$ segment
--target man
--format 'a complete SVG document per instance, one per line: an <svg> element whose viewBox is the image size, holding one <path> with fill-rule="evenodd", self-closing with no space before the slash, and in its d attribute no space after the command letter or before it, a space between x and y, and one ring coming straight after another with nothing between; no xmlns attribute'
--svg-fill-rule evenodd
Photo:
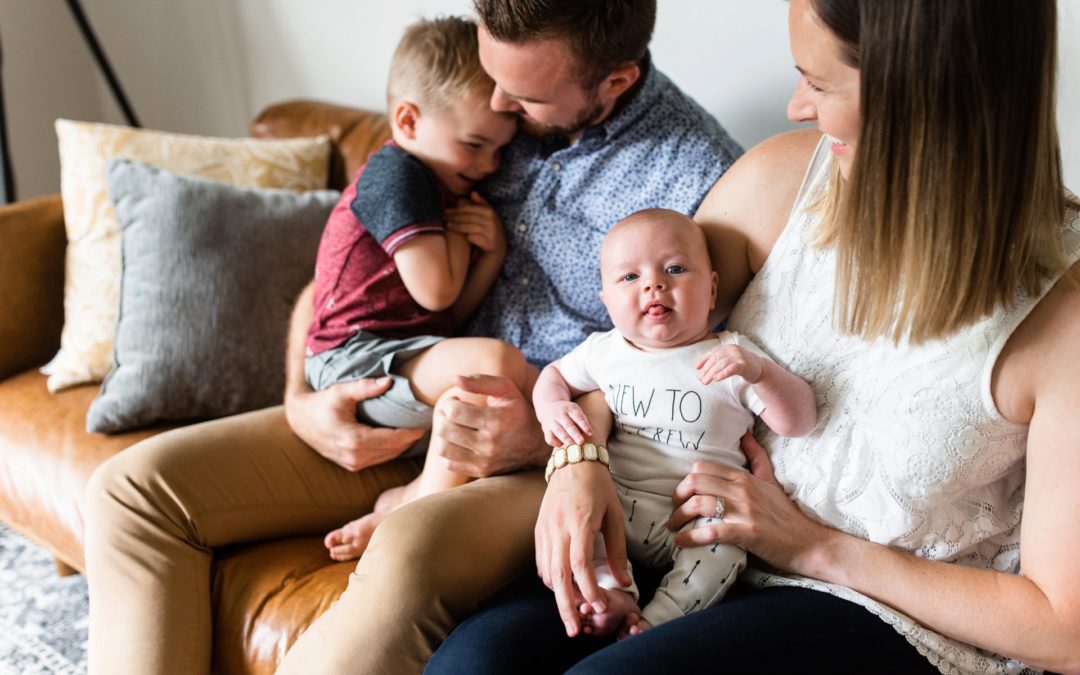
<svg viewBox="0 0 1080 675"><path fill-rule="evenodd" d="M547 364L593 331L611 328L599 299L598 250L606 229L631 212L648 207L664 207L690 214L740 150L719 125L652 66L647 50L655 19L655 0L477 0L481 62L496 83L491 107L519 114L527 130L505 148L501 170L482 188L507 229L508 252L501 277L469 326L468 333L495 336L517 345L535 365ZM361 380L312 393L302 378L303 343L312 305L307 291L298 301L291 326L285 418L307 447L291 435L279 408L256 412L155 437L105 463L88 491L87 557L91 575L91 672L201 672L210 661L209 568L214 547L240 541L322 531L371 507L375 493L413 477L415 469L401 463L384 464L418 439L418 430L372 429L355 423L356 401L381 393L379 383ZM452 625L508 580L533 568L532 529L545 484L537 471L509 472L543 465L549 455L530 405L507 380L490 377L461 378L460 389L487 396L483 407L452 400L436 411L433 433L445 440L445 455L455 472L492 477L404 506L382 521L340 600L301 637L282 663L282 672L417 672Z"/></svg>

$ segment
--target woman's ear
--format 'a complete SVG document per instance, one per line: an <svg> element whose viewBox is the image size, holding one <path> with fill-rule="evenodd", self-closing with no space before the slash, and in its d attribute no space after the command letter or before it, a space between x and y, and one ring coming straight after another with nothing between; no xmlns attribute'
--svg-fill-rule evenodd
<svg viewBox="0 0 1080 675"><path fill-rule="evenodd" d="M400 101L394 107L391 122L395 131L399 133L406 139L411 140L415 138L416 132L416 125L420 115L420 111L416 105L407 101Z"/></svg>

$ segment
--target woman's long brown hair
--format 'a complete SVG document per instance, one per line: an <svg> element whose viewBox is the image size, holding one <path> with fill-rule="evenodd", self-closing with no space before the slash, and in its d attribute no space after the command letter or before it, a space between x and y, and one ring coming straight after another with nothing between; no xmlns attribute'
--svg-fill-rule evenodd
<svg viewBox="0 0 1080 675"><path fill-rule="evenodd" d="M1066 204L1055 115L1056 43L1056 0L901 0L811 0L818 18L842 43L842 58L860 70L861 124L850 175L845 182L836 177L825 205L819 240L837 251L837 290L835 306L840 327L853 334L919 342L946 336L1015 301L1018 290L1035 295L1065 268L1061 236Z"/></svg>

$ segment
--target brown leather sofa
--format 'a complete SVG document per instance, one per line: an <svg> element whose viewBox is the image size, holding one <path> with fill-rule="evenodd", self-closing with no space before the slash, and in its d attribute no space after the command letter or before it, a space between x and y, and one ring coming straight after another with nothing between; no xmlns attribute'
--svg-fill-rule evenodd
<svg viewBox="0 0 1080 675"><path fill-rule="evenodd" d="M106 459L140 440L169 428L161 427L113 436L85 432L85 416L98 388L86 385L51 395L37 369L57 352L63 320L64 253L66 242L61 202L58 194L0 206L0 519L51 551L62 575L83 570L83 491L93 470ZM272 673L288 646L343 590L355 563L335 563L329 559L319 537L304 537L239 546L218 552L213 571L214 634L213 671L223 673ZM267 107L250 125L251 136L280 138L328 134L334 142L329 187L341 189L369 155L390 135L383 115L358 109L311 101L293 101Z"/></svg>

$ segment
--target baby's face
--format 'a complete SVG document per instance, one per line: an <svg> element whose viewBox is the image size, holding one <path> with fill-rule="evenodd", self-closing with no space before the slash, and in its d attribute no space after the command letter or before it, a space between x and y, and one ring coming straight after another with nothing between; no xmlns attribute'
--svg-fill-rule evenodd
<svg viewBox="0 0 1080 675"><path fill-rule="evenodd" d="M656 211L636 214L619 223L605 238L601 253L602 299L615 326L624 337L642 349L664 349L695 343L709 334L708 316L715 303L717 278L711 267L704 239L696 225L681 215Z"/></svg>
<svg viewBox="0 0 1080 675"><path fill-rule="evenodd" d="M405 149L422 160L454 195L466 196L476 183L496 170L500 162L500 149L510 141L517 129L516 116L492 111L487 96L474 95L460 99L446 108L421 112L417 120L415 136Z"/></svg>

